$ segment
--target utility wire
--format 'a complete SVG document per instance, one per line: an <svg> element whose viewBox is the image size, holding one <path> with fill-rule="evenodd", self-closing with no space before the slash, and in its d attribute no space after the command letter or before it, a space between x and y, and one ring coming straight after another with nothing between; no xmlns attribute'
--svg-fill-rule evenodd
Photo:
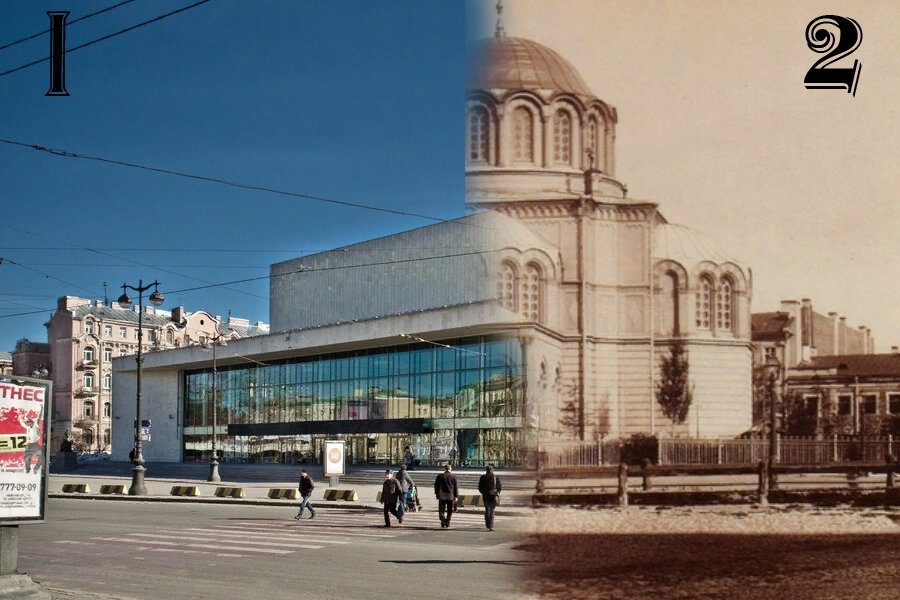
<svg viewBox="0 0 900 600"><path fill-rule="evenodd" d="M135 0L125 0L123 1L111 6L67 22L66 27L100 14L107 12L124 5L132 2ZM0 46L0 50L2 50L24 42L41 36L52 31L49 27L48 29L2 46Z"/></svg>
<svg viewBox="0 0 900 600"><path fill-rule="evenodd" d="M80 154L59 149L50 148L35 144L0 138L0 142L21 147L29 148L62 157L89 160L171 175L244 189L264 192L350 207L359 208L385 213L420 218L436 222L452 223L486 229L479 225L458 220L441 218L414 212L392 209L365 204L282 190L270 187L239 183L221 179L122 161L101 157Z"/></svg>
<svg viewBox="0 0 900 600"><path fill-rule="evenodd" d="M92 45L149 24L209 2L211 0L200 0L199 2L189 5L147 21L142 22L114 33L110 34L71 48L67 48L65 53L69 53ZM51 57L48 57L36 60L32 62L0 73L0 76L4 76L44 62L49 61Z"/></svg>
<svg viewBox="0 0 900 600"><path fill-rule="evenodd" d="M0 257L0 265L5 262L36 273L41 275L46 278L54 280L87 292L93 295L97 293L96 291L89 290L78 285L50 275L26 265L17 262L12 260L7 257Z"/></svg>

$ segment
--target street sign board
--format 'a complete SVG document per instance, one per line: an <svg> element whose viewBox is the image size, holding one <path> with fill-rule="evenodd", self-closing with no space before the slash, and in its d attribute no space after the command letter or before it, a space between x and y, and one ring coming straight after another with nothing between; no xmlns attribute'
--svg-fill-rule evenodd
<svg viewBox="0 0 900 600"><path fill-rule="evenodd" d="M0 525L9 525L24 522L43 522L47 493L49 421L52 386L51 381L24 377L0 378Z"/></svg>
<svg viewBox="0 0 900 600"><path fill-rule="evenodd" d="M345 458L345 454L344 441L325 441L324 476L337 476L345 474L344 466Z"/></svg>
<svg viewBox="0 0 900 600"><path fill-rule="evenodd" d="M141 427L140 433L140 437L141 441L151 441L151 438L150 427Z"/></svg>

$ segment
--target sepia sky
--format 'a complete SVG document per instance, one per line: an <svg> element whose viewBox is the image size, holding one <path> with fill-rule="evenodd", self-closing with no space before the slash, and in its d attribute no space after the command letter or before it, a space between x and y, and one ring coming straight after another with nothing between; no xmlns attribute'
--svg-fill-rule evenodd
<svg viewBox="0 0 900 600"><path fill-rule="evenodd" d="M900 343L900 311L895 300L899 293L900 211L896 198L900 183L900 117L895 99L900 97L900 17L894 2L718 1L505 0L503 19L508 36L531 38L552 48L571 61L597 96L618 108L617 177L628 185L630 197L657 201L667 219L705 232L724 252L750 265L754 274L753 312L776 310L781 299L811 298L817 313L839 312L851 326L870 326L878 353ZM864 33L858 51L834 66L849 66L856 58L863 65L855 97L843 90L808 90L802 85L806 71L821 57L806 46L805 32L808 22L825 13L855 18ZM491 35L496 19L493 0L468 0L469 30Z"/></svg>

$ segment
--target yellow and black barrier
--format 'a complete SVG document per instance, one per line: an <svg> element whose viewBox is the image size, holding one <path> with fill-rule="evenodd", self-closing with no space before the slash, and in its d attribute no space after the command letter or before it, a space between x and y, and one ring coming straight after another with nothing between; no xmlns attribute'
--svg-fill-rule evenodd
<svg viewBox="0 0 900 600"><path fill-rule="evenodd" d="M300 498L299 489L270 488L268 492L268 499L285 499L296 500Z"/></svg>
<svg viewBox="0 0 900 600"><path fill-rule="evenodd" d="M170 495L175 496L200 496L198 487L194 486L173 486L171 489Z"/></svg>
<svg viewBox="0 0 900 600"><path fill-rule="evenodd" d="M358 501L357 491L353 490L327 489L324 494L324 500L333 501Z"/></svg>
<svg viewBox="0 0 900 600"><path fill-rule="evenodd" d="M463 495L459 497L459 506L484 506L483 497L480 495Z"/></svg>
<svg viewBox="0 0 900 600"><path fill-rule="evenodd" d="M124 485L101 485L100 490L100 494L110 494L123 495L126 493L126 489Z"/></svg>
<svg viewBox="0 0 900 600"><path fill-rule="evenodd" d="M63 493L81 493L85 494L90 493L90 487L86 484L64 484L62 488Z"/></svg>
<svg viewBox="0 0 900 600"><path fill-rule="evenodd" d="M244 488L240 487L217 487L214 494L217 497L244 498L245 496Z"/></svg>

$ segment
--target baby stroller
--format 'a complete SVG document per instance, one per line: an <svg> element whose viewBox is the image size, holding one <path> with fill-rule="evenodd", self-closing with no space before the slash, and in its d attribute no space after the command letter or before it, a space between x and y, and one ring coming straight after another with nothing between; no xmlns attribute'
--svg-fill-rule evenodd
<svg viewBox="0 0 900 600"><path fill-rule="evenodd" d="M407 512L418 512L422 510L422 509L416 487L411 485L406 494L406 508Z"/></svg>

